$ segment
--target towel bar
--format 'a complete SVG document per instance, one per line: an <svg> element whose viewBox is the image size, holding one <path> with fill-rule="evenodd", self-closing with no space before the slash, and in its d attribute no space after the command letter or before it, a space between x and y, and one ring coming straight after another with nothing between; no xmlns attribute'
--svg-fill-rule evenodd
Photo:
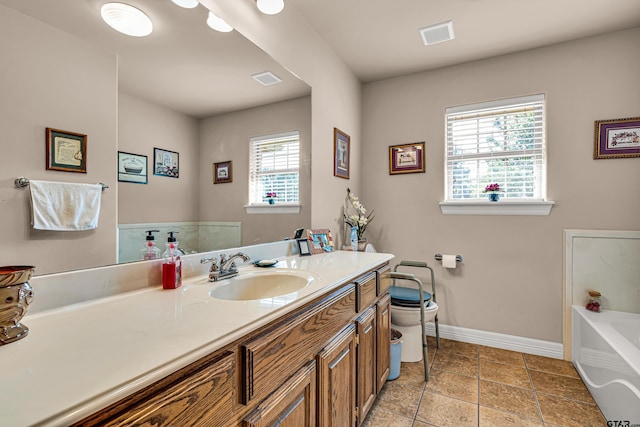
<svg viewBox="0 0 640 427"><path fill-rule="evenodd" d="M24 177L19 177L15 179L15 187L18 188L23 188L29 185L30 182L28 178ZM109 188L109 186L101 182L97 184L102 185L102 191L104 191Z"/></svg>

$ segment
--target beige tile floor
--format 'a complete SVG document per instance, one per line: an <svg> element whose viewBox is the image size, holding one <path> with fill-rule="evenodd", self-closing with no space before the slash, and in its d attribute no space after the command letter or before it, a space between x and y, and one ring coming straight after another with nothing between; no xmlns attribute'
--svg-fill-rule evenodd
<svg viewBox="0 0 640 427"><path fill-rule="evenodd" d="M508 426L537 427L606 427L606 421L583 382L570 362L455 341L442 339L440 349L436 350L435 338L429 337L429 356L430 376L429 383L424 383L423 363L402 363L400 378L386 383L371 411L364 422L364 427L504 427Z"/></svg>

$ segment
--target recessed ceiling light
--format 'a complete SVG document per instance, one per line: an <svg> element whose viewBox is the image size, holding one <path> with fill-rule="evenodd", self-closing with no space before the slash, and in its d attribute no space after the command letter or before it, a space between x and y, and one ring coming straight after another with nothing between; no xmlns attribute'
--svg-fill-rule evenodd
<svg viewBox="0 0 640 427"><path fill-rule="evenodd" d="M207 25L211 28L217 31L222 32L230 32L234 28L221 18L214 14L213 12L209 11L209 13L207 21Z"/></svg>
<svg viewBox="0 0 640 427"><path fill-rule="evenodd" d="M253 78L262 84L266 86L282 82L282 79L270 71L264 71L266 72L256 73L258 74L253 74L252 77Z"/></svg>
<svg viewBox="0 0 640 427"><path fill-rule="evenodd" d="M425 45L429 45L451 40L455 38L452 21L447 21L441 23L425 27L419 29L420 34Z"/></svg>
<svg viewBox="0 0 640 427"><path fill-rule="evenodd" d="M257 7L262 13L272 15L280 13L284 8L284 0L257 0Z"/></svg>
<svg viewBox="0 0 640 427"><path fill-rule="evenodd" d="M189 9L197 7L199 3L199 1L195 0L171 0L173 3L181 7Z"/></svg>
<svg viewBox="0 0 640 427"><path fill-rule="evenodd" d="M145 13L138 9L127 4L114 2L115 3L105 3L101 8L101 15L103 19L109 26L122 33L130 36L141 37L151 34L153 29L153 25L150 19Z"/></svg>

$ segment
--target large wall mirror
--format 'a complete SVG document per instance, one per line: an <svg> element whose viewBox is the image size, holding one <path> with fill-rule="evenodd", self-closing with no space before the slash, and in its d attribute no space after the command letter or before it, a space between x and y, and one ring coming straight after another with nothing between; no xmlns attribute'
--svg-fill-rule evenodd
<svg viewBox="0 0 640 427"><path fill-rule="evenodd" d="M311 89L236 31L222 34L206 26L208 10L201 5L193 9L183 9L169 0L133 0L128 3L143 10L154 22L154 32L148 37L128 37L109 28L100 17L100 8L107 0L0 0L0 53L11 66L0 83L6 101L0 108L0 123L6 131L1 143L4 153L13 156L3 175L1 193L3 216L0 228L7 251L2 264L34 264L38 275L133 261L144 246L145 230L157 228L156 242L162 250L169 230L179 231L178 239L188 253L281 240L292 235L296 228L310 225ZM250 137L300 131L300 213L247 215ZM103 193L99 227L95 230L80 232L33 231L29 224L28 190L15 188L12 181L19 176L49 181L104 182L111 188ZM44 170L44 129L49 127L87 134L87 174ZM148 183L118 182L118 151L147 157ZM179 153L179 177L154 175L155 148ZM213 163L231 161L233 168L233 182L214 184ZM251 76L270 71L283 81L266 87ZM121 248L131 245L126 255Z"/></svg>

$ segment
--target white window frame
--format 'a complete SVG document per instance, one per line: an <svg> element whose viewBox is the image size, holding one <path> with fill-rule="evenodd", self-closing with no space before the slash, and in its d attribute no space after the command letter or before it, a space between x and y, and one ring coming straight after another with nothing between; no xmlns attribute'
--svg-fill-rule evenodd
<svg viewBox="0 0 640 427"><path fill-rule="evenodd" d="M245 207L246 213L251 214L299 213L300 209L300 156L301 144L299 131L292 131L276 134L259 136L250 138L249 145L249 175L248 198L249 202ZM276 203L271 205L264 201L263 191L255 187L259 178L263 174L256 170L255 158L256 150L255 145L267 143L279 140L290 140L297 139L298 158L297 163L290 164L287 160L287 167L282 169L275 169L280 173L296 173L298 177L298 188L297 190L298 200L288 202L276 199Z"/></svg>
<svg viewBox="0 0 640 427"><path fill-rule="evenodd" d="M546 200L546 161L545 98L543 94L513 98L447 108L445 112L445 148L444 183L445 201L440 203L442 214L478 215L548 215L554 202ZM476 154L453 155L453 141L449 127L462 116L469 115L474 119L473 115L481 116L491 111L512 109L516 106L529 106L535 105L541 112L540 122L537 128L540 136L534 149L522 150L505 152L499 151L487 153L486 151ZM535 182L536 186L533 197L514 198L502 197L499 202L489 202L485 195L467 199L453 197L453 169L453 162L457 160L482 160L490 157L495 158L503 158L514 157L524 155L533 155L538 157ZM479 145L481 136L477 134Z"/></svg>

